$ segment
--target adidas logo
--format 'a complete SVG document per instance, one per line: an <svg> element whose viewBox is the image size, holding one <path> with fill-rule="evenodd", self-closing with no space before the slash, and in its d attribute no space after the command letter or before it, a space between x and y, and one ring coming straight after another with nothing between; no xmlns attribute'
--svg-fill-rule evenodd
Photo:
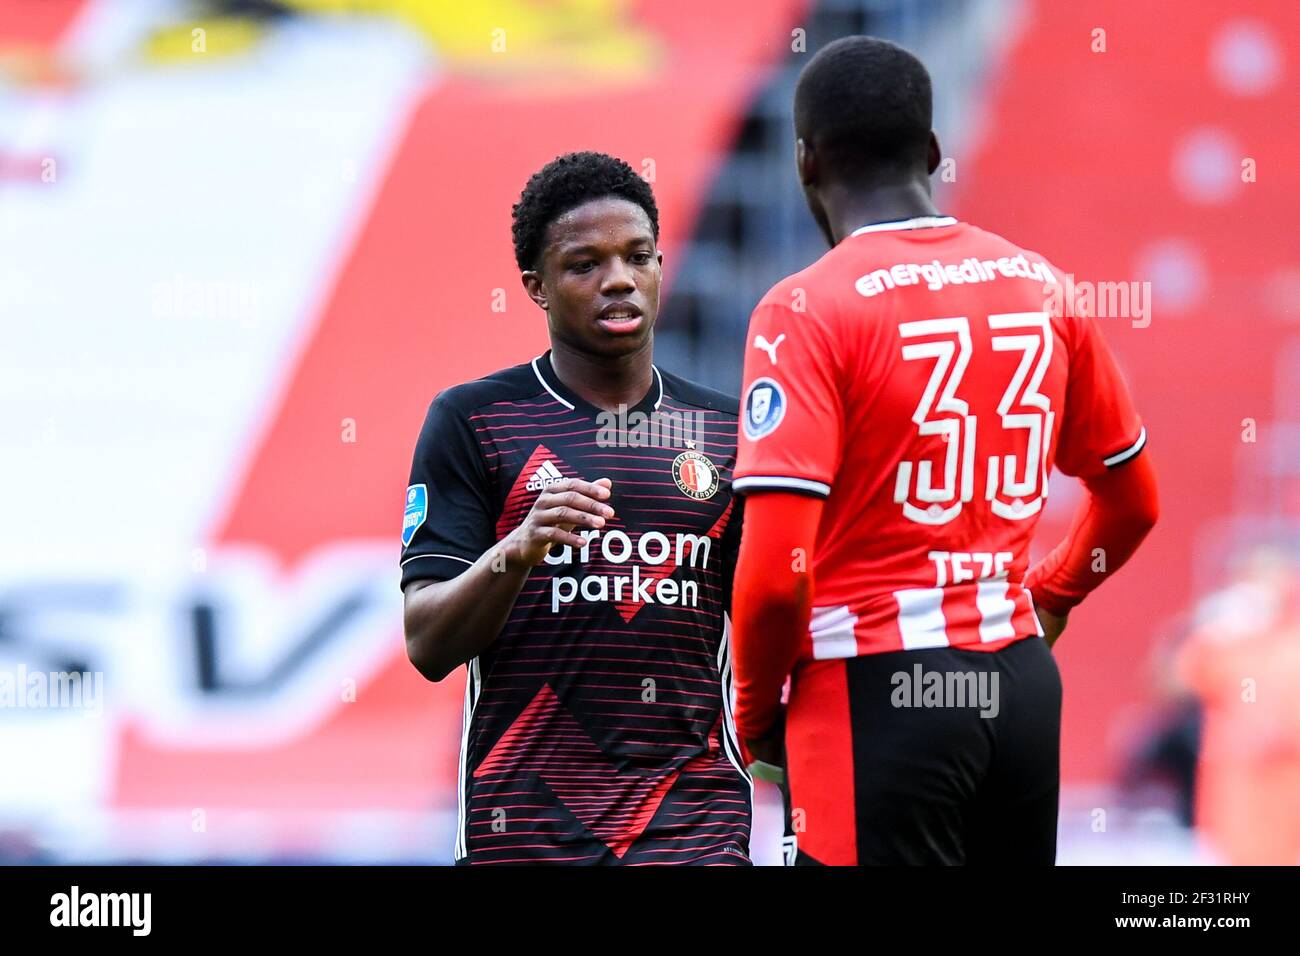
<svg viewBox="0 0 1300 956"><path fill-rule="evenodd" d="M545 460L536 470L525 486L527 491L540 491L565 479L551 460Z"/></svg>

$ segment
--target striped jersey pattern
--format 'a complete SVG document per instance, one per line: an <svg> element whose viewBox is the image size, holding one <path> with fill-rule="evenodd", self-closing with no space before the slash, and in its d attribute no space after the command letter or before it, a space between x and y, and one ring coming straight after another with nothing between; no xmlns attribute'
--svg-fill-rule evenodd
<svg viewBox="0 0 1300 956"><path fill-rule="evenodd" d="M1041 256L953 218L935 216L866 226L853 233L811 266L776 285L757 306L750 324L735 490L742 495L765 489L825 498L814 563L814 610L800 658L802 662L948 646L991 652L1041 632L1025 580L1033 531L1048 498L1052 469L1085 479L1121 465L1142 450L1147 436L1121 373L1095 321L1066 299L1064 276Z"/></svg>
<svg viewBox="0 0 1300 956"><path fill-rule="evenodd" d="M457 862L473 864L547 862L578 864L748 864L752 793L732 730L727 608L740 527L738 505L730 495L738 411L736 400L657 370L645 399L621 417L602 413L562 386L547 355L442 393L433 402L416 450L410 486L425 486L428 506L402 555L402 580L447 579L459 574L521 523L539 493L563 478L611 479L614 515L600 531L586 530L587 547L557 549L530 574L498 639L468 665L458 800Z"/></svg>

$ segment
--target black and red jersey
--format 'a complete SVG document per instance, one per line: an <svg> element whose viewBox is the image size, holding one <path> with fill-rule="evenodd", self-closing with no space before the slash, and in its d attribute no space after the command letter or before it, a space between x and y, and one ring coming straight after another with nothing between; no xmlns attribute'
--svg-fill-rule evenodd
<svg viewBox="0 0 1300 956"><path fill-rule="evenodd" d="M618 415L601 411L567 389L554 373L548 353L531 362L443 391L430 406L414 456L403 531L402 580L451 579L521 523L540 491L563 478L611 479L614 516L600 530L583 529L588 547L557 549L531 572L499 637L468 665L455 857L460 863L748 863L752 788L740 760L732 726L727 612L740 528L739 503L732 496L738 401L654 368L652 388L642 402Z"/></svg>

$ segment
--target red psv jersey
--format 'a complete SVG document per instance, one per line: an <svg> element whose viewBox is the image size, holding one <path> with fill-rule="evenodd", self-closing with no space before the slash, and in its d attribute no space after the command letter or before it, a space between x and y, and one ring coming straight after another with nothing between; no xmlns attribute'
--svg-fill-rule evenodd
<svg viewBox="0 0 1300 956"><path fill-rule="evenodd" d="M738 459L733 487L744 494L764 489L802 492L827 498L816 542L814 610L802 659L829 659L908 649L954 646L991 650L1040 633L1024 581L1031 537L1048 494L1052 467L1074 476L1091 476L1138 454L1147 438L1123 378L1092 319L1078 316L1064 302L1063 276L1037 254L950 217L928 217L860 228L812 266L774 286L753 313L747 346Z"/></svg>

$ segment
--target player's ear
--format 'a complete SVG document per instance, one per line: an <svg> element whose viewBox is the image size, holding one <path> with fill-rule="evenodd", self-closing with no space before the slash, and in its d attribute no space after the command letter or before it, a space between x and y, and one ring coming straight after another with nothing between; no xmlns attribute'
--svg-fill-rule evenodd
<svg viewBox="0 0 1300 956"><path fill-rule="evenodd" d="M539 272L532 270L521 272L521 281L529 297L544 311L548 311L547 297L542 279Z"/></svg>
<svg viewBox="0 0 1300 956"><path fill-rule="evenodd" d="M807 186L815 183L817 176L817 166L816 155L811 145L801 138L797 138L796 143L796 163L798 175L802 185Z"/></svg>
<svg viewBox="0 0 1300 956"><path fill-rule="evenodd" d="M928 174L932 175L938 167L942 159L942 154L939 142L936 134L932 129L929 140L927 162Z"/></svg>

